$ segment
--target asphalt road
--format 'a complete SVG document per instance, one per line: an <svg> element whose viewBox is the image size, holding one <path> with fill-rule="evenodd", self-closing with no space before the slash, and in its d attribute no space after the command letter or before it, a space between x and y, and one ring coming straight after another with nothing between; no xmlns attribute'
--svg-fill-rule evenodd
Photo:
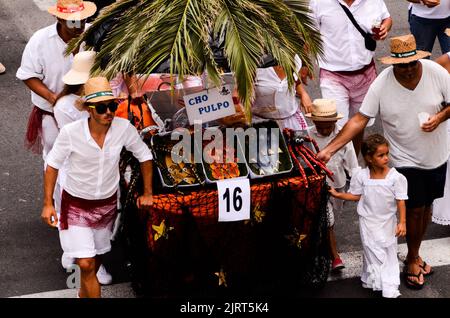
<svg viewBox="0 0 450 318"><path fill-rule="evenodd" d="M0 297L9 297L65 289L67 276L60 266L61 251L56 230L52 230L42 224L39 217L41 207L43 162L40 156L32 154L24 149L23 141L26 124L31 108L30 93L23 83L14 77L20 63L22 52L28 39L34 31L53 23L54 19L46 12L39 9L35 3L39 3L45 9L47 0L20 0L16 1L0 0L0 60L7 68L6 74L0 76L0 249ZM349 203L341 214L336 216L336 231L339 250L344 253L352 253L361 249L355 204ZM314 292L308 291L300 291L298 296L371 298L380 296L362 289L358 277L329 282L323 290ZM437 273L430 278L426 288L418 292L412 292L402 287L402 292L405 297L450 297L450 263L437 268ZM407 1L389 0L386 3L395 21L391 36L409 33L409 27L407 21ZM105 264L114 275L116 282L127 281L127 274L121 261L122 250L116 247ZM450 236L450 227L431 225L425 240L432 240ZM316 98L320 96L316 80L307 85L311 97ZM388 42L378 44L377 57L388 55ZM443 253L450 258L450 246L444 246ZM379 122L368 132L381 131ZM433 57L437 57L440 53L436 46ZM115 297L119 296L113 289L110 296ZM377 61L379 71L383 68Z"/></svg>

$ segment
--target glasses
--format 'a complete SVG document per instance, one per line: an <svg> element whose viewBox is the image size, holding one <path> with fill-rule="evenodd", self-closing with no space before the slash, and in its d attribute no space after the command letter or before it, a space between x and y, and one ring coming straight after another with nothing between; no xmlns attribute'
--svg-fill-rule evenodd
<svg viewBox="0 0 450 318"><path fill-rule="evenodd" d="M417 65L418 61L416 60L417 61L413 61L409 63L402 63L396 64L399 68L403 68L414 67Z"/></svg>
<svg viewBox="0 0 450 318"><path fill-rule="evenodd" d="M109 104L102 103L92 104L87 107L95 109L97 113L101 115L106 113L108 108L113 114L117 109L118 107L118 103L114 101L112 102L107 103Z"/></svg>

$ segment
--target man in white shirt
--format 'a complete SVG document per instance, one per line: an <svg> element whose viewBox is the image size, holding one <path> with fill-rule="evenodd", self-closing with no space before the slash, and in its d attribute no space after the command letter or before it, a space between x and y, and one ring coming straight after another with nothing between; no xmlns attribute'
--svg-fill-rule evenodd
<svg viewBox="0 0 450 318"><path fill-rule="evenodd" d="M364 129L370 119L379 115L382 122L385 137L390 143L391 162L398 172L404 174L408 181L407 220L407 239L408 252L405 269L406 286L418 289L423 288L424 276L432 274L432 269L419 255L420 246L428 224L431 219L431 207L434 200L443 196L446 174L446 163L449 156L447 125L443 124L450 116L450 107L446 107L450 100L450 78L446 70L436 63L422 58L429 57L431 53L417 50L413 34L391 38L391 56L380 59L382 63L394 65L385 69L372 84L359 111L343 128L336 138L331 141L317 156L326 162L356 134ZM426 114L425 122L421 123L420 118Z"/></svg>
<svg viewBox="0 0 450 318"><path fill-rule="evenodd" d="M418 49L430 52L432 52L436 38L438 38L441 47L442 55L450 51L450 41L444 30L450 26L450 0L406 0L410 2L409 17L410 30L416 39Z"/></svg>
<svg viewBox="0 0 450 318"><path fill-rule="evenodd" d="M322 37L324 53L323 57L319 59L321 93L323 98L336 100L338 112L345 116L337 124L343 126L348 119L358 112L359 108L370 85L377 76L373 58L374 52L369 50L365 46L365 39L350 20L341 5L347 8L365 33L373 34L375 40L384 40L387 36L392 24L392 20L384 2L380 0L310 0L310 6L312 16L317 25ZM359 154L363 131L352 140L357 155ZM378 33L374 34L372 30L374 26L379 26Z"/></svg>
<svg viewBox="0 0 450 318"><path fill-rule="evenodd" d="M57 99L58 94L62 91L64 84L61 78L70 70L73 58L73 53L65 57L64 52L69 41L79 36L85 30L87 18L93 15L97 11L94 2L75 0L58 0L56 6L50 7L48 11L57 18L57 22L34 33L24 49L21 65L16 74L17 78L23 81L31 91L31 99L34 106L30 116L25 141L28 148L38 153L42 150L44 161L58 134L58 128L53 116L53 107Z"/></svg>
<svg viewBox="0 0 450 318"><path fill-rule="evenodd" d="M61 245L66 256L75 258L81 270L81 287L78 297L100 297L100 285L95 274L101 264L101 256L111 250L110 238L117 213L117 194L119 182L119 166L120 154L123 147L132 152L141 164L144 188L144 192L137 200L137 208L152 206L152 155L149 149L141 139L135 127L130 124L128 120L114 117L118 105L107 79L103 77L95 77L88 80L85 85L84 107L89 111L90 117L76 121L63 127L46 159L47 166L44 178L44 204L41 216L46 224L57 227L58 219L53 202L53 195L59 169L64 165L66 172L66 178L64 182L59 223Z"/></svg>

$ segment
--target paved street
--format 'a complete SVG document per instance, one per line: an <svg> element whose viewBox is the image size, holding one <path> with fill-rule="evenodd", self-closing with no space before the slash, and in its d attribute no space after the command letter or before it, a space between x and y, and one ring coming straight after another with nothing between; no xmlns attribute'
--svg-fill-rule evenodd
<svg viewBox="0 0 450 318"><path fill-rule="evenodd" d="M6 74L0 76L0 179L0 297L13 297L34 295L32 297L76 297L75 292L67 289L66 281L67 277L60 264L61 251L57 232L42 224L40 218L43 162L41 157L25 150L23 146L24 133L31 107L29 90L15 76L25 44L34 31L53 23L54 18L43 10L55 1L35 0L18 0L14 1L0 0L0 60L7 68ZM355 203L346 203L346 209L336 217L336 230L338 247L348 265L340 277L330 277L330 282L320 291L299 290L299 296L327 298L342 297L371 298L382 296L362 288L358 279L361 257L360 252L361 248ZM429 228L422 250L430 265L435 266L435 274L427 279L426 287L420 291L412 291L405 288L402 283L401 292L404 297L429 297L433 298L450 297L450 226L446 227L432 224ZM132 297L133 295L128 283L128 276L123 260L123 253L119 244L115 244L113 252L108 255L106 266L113 275L115 284L104 289L104 296L109 297ZM407 21L407 2L402 0L387 0L386 3L394 20L394 26L390 36L410 33ZM307 88L312 98L320 97L317 81L309 83ZM377 57L388 55L388 41L377 46ZM400 239L400 257L404 257L405 241ZM368 131L381 131L379 122ZM440 55L440 49L436 44L433 57ZM377 62L378 70L383 67Z"/></svg>

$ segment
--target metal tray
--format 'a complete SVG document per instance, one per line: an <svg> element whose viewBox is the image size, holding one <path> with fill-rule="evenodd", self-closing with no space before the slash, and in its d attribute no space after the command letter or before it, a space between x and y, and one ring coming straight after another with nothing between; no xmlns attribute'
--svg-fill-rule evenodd
<svg viewBox="0 0 450 318"><path fill-rule="evenodd" d="M237 163L237 164L239 171L239 175L238 177L230 178L218 179L214 178L212 174L212 170L210 166L205 160L204 156L202 156L204 172L206 178L206 182L209 183L215 183L218 181L227 180L232 179L247 178L249 171L246 162ZM237 152L239 152L243 153L243 149L238 139L235 139L235 144L234 142L236 158L237 156ZM196 146L201 147L201 151L203 155L204 143L201 145L196 144ZM206 129L219 129L224 130L218 127L211 127ZM208 144L212 141L207 141L206 144ZM222 136L226 136L225 132ZM225 144L225 139L224 142Z"/></svg>
<svg viewBox="0 0 450 318"><path fill-rule="evenodd" d="M263 121L253 124L253 127L257 129L258 135L258 148L257 163L251 163L249 156L249 141L246 137L245 146L245 155L249 172L250 178L253 179L261 178L286 174L290 173L293 169L293 164L283 135L278 125L275 121L267 120L269 121ZM275 154L270 154L270 151L265 151L261 152L259 147L260 141L260 128L264 128L268 129L268 135L270 135L270 129L274 128L278 130L278 161L276 158ZM268 140L267 142L270 148L271 143Z"/></svg>
<svg viewBox="0 0 450 318"><path fill-rule="evenodd" d="M172 188L176 185L168 178L166 174L161 171L161 168L167 169L166 159L161 156L165 156L165 152L159 151L157 145L163 145L171 149L178 141L171 140L170 135L171 137L172 132L164 133L153 135L151 139L151 149L155 160L158 160L161 164L162 168L157 164L157 169L161 180L162 186L168 188ZM195 165L197 174L200 180L200 182L189 183L184 180L177 184L178 187L193 187L198 186L204 184L206 180L202 163L197 163L193 165ZM193 141L191 139L191 145L193 145ZM194 151L191 149L191 153Z"/></svg>

